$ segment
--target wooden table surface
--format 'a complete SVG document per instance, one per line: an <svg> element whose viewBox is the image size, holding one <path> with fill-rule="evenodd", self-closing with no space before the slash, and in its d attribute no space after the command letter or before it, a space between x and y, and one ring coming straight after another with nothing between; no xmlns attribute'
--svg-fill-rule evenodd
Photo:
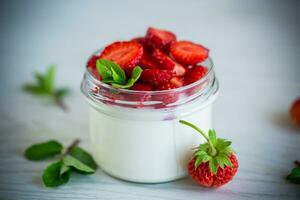
<svg viewBox="0 0 300 200"><path fill-rule="evenodd" d="M0 44L0 87L1 91L0 104L0 126L1 136L0 154L1 158L0 171L0 199L7 200L24 199L37 200L56 199L137 199L141 200L160 199L282 199L300 199L300 187L286 182L285 177L293 165L293 161L300 158L300 130L290 126L288 110L291 103L300 93L300 46L299 3L291 1L218 1L214 3L195 1L166 1L162 2L157 0L147 2L129 1L2 1L0 9L1 21ZM188 178L163 184L138 184L121 181L111 177L99 169L96 174L87 176L77 175L73 176L68 184L55 189L48 189L41 183L41 173L49 161L33 162L25 160L23 156L24 149L30 144L50 139L57 139L67 145L78 136L82 141L81 146L89 149L87 106L79 89L79 85L84 71L84 65L88 56L96 49L115 40L123 40L143 34L149 25L170 29L176 33L180 39L187 39L199 42L211 48L211 55L214 60L221 89L214 108L214 126L220 136L232 140L240 165L238 173L232 182L221 188L213 190L199 187ZM47 102L23 93L20 89L22 83L31 81L33 71L45 71L47 66L52 63L58 64L57 85L64 85L72 88L72 93L67 100L69 112L65 113Z"/></svg>

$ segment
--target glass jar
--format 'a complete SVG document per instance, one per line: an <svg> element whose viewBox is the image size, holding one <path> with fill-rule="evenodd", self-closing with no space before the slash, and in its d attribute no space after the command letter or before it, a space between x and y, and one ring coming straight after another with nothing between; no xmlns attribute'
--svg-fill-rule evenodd
<svg viewBox="0 0 300 200"><path fill-rule="evenodd" d="M189 85L170 90L158 91L135 91L123 89L117 89L96 79L92 72L87 68L81 85L81 89L87 100L89 105L90 119L90 134L93 156L101 168L109 174L115 177L129 181L144 183L157 183L171 181L186 176L186 167L188 162L192 155L192 148L197 146L204 141L202 137L192 129L177 122L181 119L197 124L206 131L212 127L212 105L218 93L219 85L214 72L212 60L210 58L200 64L208 68L207 74L200 80Z"/></svg>

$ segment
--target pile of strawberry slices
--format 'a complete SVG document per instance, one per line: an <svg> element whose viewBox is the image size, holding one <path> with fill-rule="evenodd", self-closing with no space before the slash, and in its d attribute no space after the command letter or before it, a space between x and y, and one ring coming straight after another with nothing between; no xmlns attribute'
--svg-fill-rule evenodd
<svg viewBox="0 0 300 200"><path fill-rule="evenodd" d="M96 69L96 63L97 59L104 59L109 60L119 65L125 71L126 75L130 75L134 67L139 66L143 69L142 73L137 82L129 89L141 91L166 90L173 89L187 85L197 81L207 74L208 69L205 67L199 64L207 59L210 51L204 46L188 41L178 41L175 34L170 31L149 27L144 37L135 38L129 41L118 41L106 46L100 54L92 56L86 65L94 74L97 79L101 80L101 76Z"/></svg>

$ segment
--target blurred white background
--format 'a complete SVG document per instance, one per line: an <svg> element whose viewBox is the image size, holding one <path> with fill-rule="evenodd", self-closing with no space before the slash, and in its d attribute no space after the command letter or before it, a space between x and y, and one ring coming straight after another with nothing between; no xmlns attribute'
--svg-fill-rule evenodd
<svg viewBox="0 0 300 200"><path fill-rule="evenodd" d="M160 191L161 197L183 199L187 197L196 198L205 193L206 197L227 199L231 198L297 199L300 195L297 188L285 182L284 177L293 165L293 160L299 158L299 131L292 128L289 123L288 112L290 104L300 93L300 1L237 0L199 1L195 0L175 1L168 0L164 1L159 0L143 1L134 0L120 1L113 0L101 1L68 0L38 1L29 0L25 1L1 1L0 20L0 85L1 95L0 99L1 131L3 135L1 141L4 145L1 149L12 153L0 153L7 158L6 163L25 162L20 156L10 160L10 157L21 154L24 147L32 141L39 141L50 136L46 134L55 131L62 133L54 136L69 142L75 136L85 137L88 132L86 106L78 87L84 72L86 60L92 52L116 40L126 40L144 34L148 26L168 29L176 33L179 39L185 39L200 43L208 47L215 64L217 75L221 85L221 91L215 107L214 124L221 137L231 138L240 161L240 169L235 181L218 192L210 192L196 189L191 182L184 186L183 182L178 182L162 185ZM53 63L58 65L57 84L73 87L73 95L69 100L71 115L66 115L52 109L47 110L38 102L20 92L21 83L31 81L33 71L45 71L48 65ZM112 191L111 196L121 190L130 191L138 195L126 197L133 199L142 194L145 198L153 192L151 187L129 186L124 183L116 181L122 189L109 185ZM40 188L30 181L31 176L24 173L21 180L17 179L13 182L27 187L24 191L40 192ZM77 191L83 193L87 192L97 197L102 195L98 188L105 187L96 181L103 178L103 172L93 183L85 182L90 189ZM15 189L15 184L5 187L6 194ZM2 172L2 180L9 180L9 176ZM32 132L44 131L45 134L32 134ZM23 170L16 164L16 173ZM18 141L16 145L8 145L14 141ZM30 193L21 193L31 198ZM27 167L34 172L32 166ZM164 188L170 192L165 194Z"/></svg>

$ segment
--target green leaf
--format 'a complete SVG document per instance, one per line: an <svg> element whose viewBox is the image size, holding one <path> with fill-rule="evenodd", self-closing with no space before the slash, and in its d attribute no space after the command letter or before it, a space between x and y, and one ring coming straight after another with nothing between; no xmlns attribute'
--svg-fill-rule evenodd
<svg viewBox="0 0 300 200"><path fill-rule="evenodd" d="M203 151L199 150L201 151L197 151L193 154L196 156L203 156L207 155L207 152Z"/></svg>
<svg viewBox="0 0 300 200"><path fill-rule="evenodd" d="M59 97L57 98L62 98L70 93L70 91L66 88L59 88L61 89L57 89L55 92L55 96Z"/></svg>
<svg viewBox="0 0 300 200"><path fill-rule="evenodd" d="M231 141L228 141L224 139L220 138L218 138L215 146L216 146L217 149L223 149L230 146L232 143Z"/></svg>
<svg viewBox="0 0 300 200"><path fill-rule="evenodd" d="M218 156L217 156L213 159L215 159L217 165L221 167L223 170L224 166L224 163L222 157Z"/></svg>
<svg viewBox="0 0 300 200"><path fill-rule="evenodd" d="M126 89L132 87L134 84L139 78L142 72L142 68L138 66L137 66L132 70L131 79L130 77L126 83L126 75L123 69L117 64L111 61L103 59L98 59L96 62L96 67L99 73L102 77L102 82L111 84L113 87Z"/></svg>
<svg viewBox="0 0 300 200"><path fill-rule="evenodd" d="M225 166L232 167L233 167L232 163L228 157L229 156L224 157L226 156L222 157L221 158Z"/></svg>
<svg viewBox="0 0 300 200"><path fill-rule="evenodd" d="M113 84L114 87L127 89L128 88L132 87L134 84L139 78L142 72L143 71L141 67L137 66L133 69L131 78L128 80L127 84L123 85Z"/></svg>
<svg viewBox="0 0 300 200"><path fill-rule="evenodd" d="M72 169L68 166L67 166L63 163L60 169L60 176L64 176L62 175L64 174L70 170Z"/></svg>
<svg viewBox="0 0 300 200"><path fill-rule="evenodd" d="M72 170L68 170L66 171L62 174L60 173L62 168L63 164L61 161L50 164L44 171L42 177L44 184L48 187L55 187L63 184L68 182L71 174L72 172Z"/></svg>
<svg viewBox="0 0 300 200"><path fill-rule="evenodd" d="M112 67L111 69L112 73L112 76L114 83L120 84L124 84L126 80L126 78L122 77L122 75L116 71L117 70ZM122 71L124 72L123 69Z"/></svg>
<svg viewBox="0 0 300 200"><path fill-rule="evenodd" d="M108 80L112 80L112 73L111 69L107 66L105 64L105 60L98 59L96 62L96 67L98 71L98 72L101 76L103 80L103 81Z"/></svg>
<svg viewBox="0 0 300 200"><path fill-rule="evenodd" d="M44 82L45 86L45 90L49 92L50 93L52 93L54 90L54 82L55 74L56 68L55 70L55 65L51 65L51 67L50 65L44 79L45 83Z"/></svg>
<svg viewBox="0 0 300 200"><path fill-rule="evenodd" d="M76 147L72 148L72 149L69 154L73 157L80 161L84 164L91 168L91 169L95 170L97 169L97 165L96 163L90 154L84 150L79 147Z"/></svg>
<svg viewBox="0 0 300 200"><path fill-rule="evenodd" d="M23 86L23 90L33 95L40 96L47 96L48 98L52 98L52 101L62 108L67 108L60 102L62 102L62 98L68 94L68 90L65 88L57 89L56 90L54 86L55 72L55 66L53 65L51 66L50 66L45 74L36 73L35 75L36 83L32 84L24 84Z"/></svg>
<svg viewBox="0 0 300 200"><path fill-rule="evenodd" d="M201 157L197 157L195 163L195 168L198 168L199 166L202 162L202 161Z"/></svg>
<svg viewBox="0 0 300 200"><path fill-rule="evenodd" d="M94 173L95 171L95 169L93 169L79 160L70 155L66 155L63 159L63 162L65 166L72 167L81 172L86 173Z"/></svg>
<svg viewBox="0 0 300 200"><path fill-rule="evenodd" d="M48 158L61 153L61 152L63 148L62 144L54 140L52 140L42 143L35 144L26 149L24 154L27 159L32 160L40 160Z"/></svg>
<svg viewBox="0 0 300 200"><path fill-rule="evenodd" d="M39 73L35 73L35 78L37 82L37 85L42 88L46 91L45 76L44 75Z"/></svg>
<svg viewBox="0 0 300 200"><path fill-rule="evenodd" d="M30 84L26 84L24 85L23 86L23 90L26 92L30 93L34 95L48 95L48 92L44 90L45 89L37 85Z"/></svg>
<svg viewBox="0 0 300 200"><path fill-rule="evenodd" d="M298 184L300 184L300 167L297 167L293 168L288 176L286 177L287 179L288 180L293 183Z"/></svg>
<svg viewBox="0 0 300 200"><path fill-rule="evenodd" d="M209 165L210 171L214 174L218 173L217 172L217 169L218 167L215 162L214 159L210 159L209 161Z"/></svg>
<svg viewBox="0 0 300 200"><path fill-rule="evenodd" d="M214 130L209 130L208 134L209 136L210 141L211 139L212 144L216 144L217 140L216 135L216 131Z"/></svg>
<svg viewBox="0 0 300 200"><path fill-rule="evenodd" d="M198 149L204 151L206 151L207 152L209 148L209 144L208 143L204 143L200 145L199 145Z"/></svg>
<svg viewBox="0 0 300 200"><path fill-rule="evenodd" d="M212 157L208 155L205 155L202 160L203 163L207 162L212 159Z"/></svg>
<svg viewBox="0 0 300 200"><path fill-rule="evenodd" d="M109 81L113 81L113 83L120 84L125 84L126 78L126 76L124 70L117 64L111 61L103 59L98 59L96 62L96 67L99 73L102 77L103 78L103 82Z"/></svg>

